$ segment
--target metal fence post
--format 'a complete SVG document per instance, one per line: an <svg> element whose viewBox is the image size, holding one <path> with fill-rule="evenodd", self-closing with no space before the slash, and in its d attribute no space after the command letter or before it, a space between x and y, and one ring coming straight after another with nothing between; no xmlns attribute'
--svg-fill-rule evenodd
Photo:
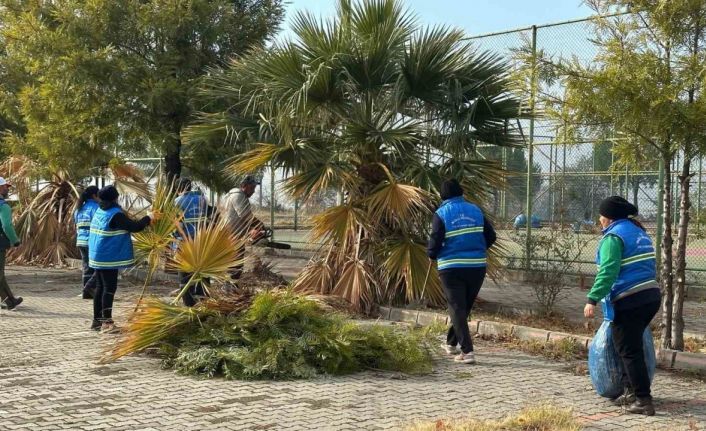
<svg viewBox="0 0 706 431"><path fill-rule="evenodd" d="M298 218L299 204L299 200L297 199L295 199L294 204L294 231L296 232L298 229Z"/></svg>
<svg viewBox="0 0 706 431"><path fill-rule="evenodd" d="M700 216L701 208L701 202L702 180L702 167L703 157L699 155L699 170L698 174L697 193L697 202L696 215L697 233L700 233L701 229L701 220Z"/></svg>
<svg viewBox="0 0 706 431"><path fill-rule="evenodd" d="M526 233L525 256L525 268L529 271L531 264L531 250L532 218L532 179L533 157L534 134L535 122L535 109L537 86L537 28L534 24L532 27L532 55L530 83L530 99L529 103L530 113L529 135L527 172L526 207Z"/></svg>
<svg viewBox="0 0 706 431"><path fill-rule="evenodd" d="M501 215L503 222L507 221L508 214L507 207L507 190L511 184L507 183L505 188L501 192ZM508 160L507 147L502 147L502 169L507 172L508 166ZM506 128L507 126L507 119L506 121Z"/></svg>

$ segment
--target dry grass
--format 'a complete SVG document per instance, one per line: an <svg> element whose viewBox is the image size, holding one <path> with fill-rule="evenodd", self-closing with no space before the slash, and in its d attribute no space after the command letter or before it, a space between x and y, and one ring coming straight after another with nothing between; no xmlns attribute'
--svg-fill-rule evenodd
<svg viewBox="0 0 706 431"><path fill-rule="evenodd" d="M434 422L418 423L406 428L406 431L578 431L583 428L574 417L571 410L547 404L537 406L525 408L516 415L512 415L498 421L487 421L472 419L448 420L438 420Z"/></svg>
<svg viewBox="0 0 706 431"><path fill-rule="evenodd" d="M535 340L523 340L513 337L491 337L481 336L482 339L490 340L507 348L538 356L542 356L548 359L570 362L587 359L588 351L583 345L570 338L563 339L556 341L550 341L546 342Z"/></svg>
<svg viewBox="0 0 706 431"><path fill-rule="evenodd" d="M541 329L564 332L579 335L593 336L595 329L590 325L583 325L574 323L559 315L552 315L546 316L531 314L510 314L492 313L474 310L472 314L472 319L479 320L502 322L518 325Z"/></svg>
<svg viewBox="0 0 706 431"><path fill-rule="evenodd" d="M706 354L706 340L704 340L693 338L686 338L684 341L684 351L694 353L701 353Z"/></svg>

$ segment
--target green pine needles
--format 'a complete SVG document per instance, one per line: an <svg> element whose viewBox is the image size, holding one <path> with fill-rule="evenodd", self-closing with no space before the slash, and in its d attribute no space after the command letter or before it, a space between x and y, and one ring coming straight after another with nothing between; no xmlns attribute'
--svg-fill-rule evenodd
<svg viewBox="0 0 706 431"><path fill-rule="evenodd" d="M164 367L175 369L178 373L210 378L220 376L230 379L289 379L310 378L321 375L338 375L373 369L417 374L430 373L432 365L431 346L435 336L428 330L403 328L378 324L358 323L341 314L332 312L313 299L287 291L269 291L255 295L251 305L244 312L227 315L202 307L195 308L198 318L187 320L192 323L173 326L174 330L151 344L162 349ZM135 337L129 324L123 338ZM136 325L143 330L147 329L143 323ZM154 300L147 304L154 309Z"/></svg>

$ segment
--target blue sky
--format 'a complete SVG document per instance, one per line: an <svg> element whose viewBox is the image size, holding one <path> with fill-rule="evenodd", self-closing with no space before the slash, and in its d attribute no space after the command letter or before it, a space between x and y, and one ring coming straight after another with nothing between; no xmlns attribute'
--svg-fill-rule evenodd
<svg viewBox="0 0 706 431"><path fill-rule="evenodd" d="M404 0L410 9L415 12L421 22L428 24L445 24L454 26L464 29L468 35L472 35L530 26L534 24L543 24L590 16L592 11L579 0ZM297 10L308 10L319 16L328 16L334 14L336 0L290 0L287 9L287 19L283 27L287 33L289 25L289 20Z"/></svg>

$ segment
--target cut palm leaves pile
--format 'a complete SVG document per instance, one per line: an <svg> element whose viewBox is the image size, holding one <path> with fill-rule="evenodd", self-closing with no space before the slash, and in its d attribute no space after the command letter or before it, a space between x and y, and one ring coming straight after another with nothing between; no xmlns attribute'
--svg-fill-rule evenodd
<svg viewBox="0 0 706 431"><path fill-rule="evenodd" d="M214 306L215 298L191 309L167 304L156 298L147 298L129 321L120 337L103 358L103 362L113 361L125 355L138 352L151 347L160 348L165 366L183 374L208 377L223 376L228 379L275 379L310 378L319 375L340 375L370 369L397 371L413 374L424 373L431 371L430 346L434 339L430 332L422 329L403 329L380 325L360 325L321 305L319 301L288 291L267 291L255 295L231 293L227 303L237 305L233 308Z"/></svg>

